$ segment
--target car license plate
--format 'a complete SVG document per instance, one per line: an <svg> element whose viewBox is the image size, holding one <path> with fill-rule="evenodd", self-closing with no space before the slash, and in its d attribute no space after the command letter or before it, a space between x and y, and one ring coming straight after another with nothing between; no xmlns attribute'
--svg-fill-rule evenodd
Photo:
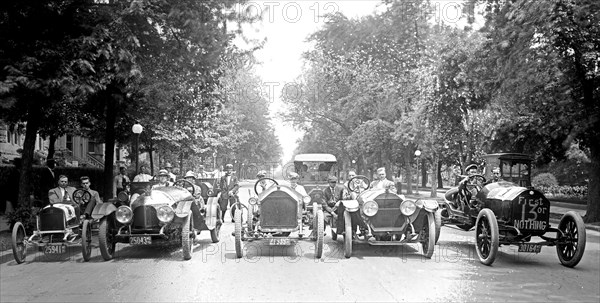
<svg viewBox="0 0 600 303"><path fill-rule="evenodd" d="M542 245L540 244L533 244L527 243L523 243L519 245L519 247L518 252L533 253L540 253Z"/></svg>
<svg viewBox="0 0 600 303"><path fill-rule="evenodd" d="M274 239L269 239L269 245L290 245L291 243L290 239L288 238L276 238Z"/></svg>
<svg viewBox="0 0 600 303"><path fill-rule="evenodd" d="M44 249L44 254L49 255L53 255L62 254L66 253L66 245L62 244L47 244Z"/></svg>
<svg viewBox="0 0 600 303"><path fill-rule="evenodd" d="M147 245L152 244L152 240L150 236L135 236L137 237L132 236L129 240L129 243L133 245Z"/></svg>

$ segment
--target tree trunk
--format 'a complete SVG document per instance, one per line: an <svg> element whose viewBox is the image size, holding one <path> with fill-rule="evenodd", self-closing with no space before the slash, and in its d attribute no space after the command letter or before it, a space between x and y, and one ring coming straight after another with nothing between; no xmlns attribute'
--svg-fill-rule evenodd
<svg viewBox="0 0 600 303"><path fill-rule="evenodd" d="M428 179L427 168L427 160L426 162L424 158L421 164L421 187L424 188L427 186Z"/></svg>
<svg viewBox="0 0 600 303"><path fill-rule="evenodd" d="M588 194L587 211L584 220L586 222L596 222L600 221L600 147L598 143L600 139L600 136L596 136L595 140L589 140L593 143L590 146L590 160L591 160L589 173Z"/></svg>
<svg viewBox="0 0 600 303"><path fill-rule="evenodd" d="M405 181L407 185L406 189L406 193L410 195L413 194L412 189L412 171L411 162L412 156L411 149L407 148L405 152L404 159L405 159L406 167L405 172L406 170L406 176Z"/></svg>
<svg viewBox="0 0 600 303"><path fill-rule="evenodd" d="M49 137L49 141L48 152L46 160L55 158L54 157L55 151L55 145L57 138L58 137L54 134L51 134Z"/></svg>
<svg viewBox="0 0 600 303"><path fill-rule="evenodd" d="M30 195L32 191L31 185L32 183L32 168L34 152L38 129L40 125L41 115L39 107L33 105L29 110L27 118L26 132L22 152L19 182L19 186L18 205L26 207L30 207Z"/></svg>
<svg viewBox="0 0 600 303"><path fill-rule="evenodd" d="M443 187L443 181L441 171L442 166L442 162L438 160L437 163L437 182L438 186L437 187L438 189L442 189Z"/></svg>
<svg viewBox="0 0 600 303"><path fill-rule="evenodd" d="M154 175L154 169L153 152L153 146L152 139L150 139L148 152L149 156L150 166L151 175ZM137 172L136 173L137 175Z"/></svg>
<svg viewBox="0 0 600 303"><path fill-rule="evenodd" d="M116 94L108 94L107 99L105 121L106 119L105 148L104 186L104 196L105 200L113 197L113 169L114 157L115 135L116 131L115 128L118 112L118 107L119 99L123 97L117 94Z"/></svg>
<svg viewBox="0 0 600 303"><path fill-rule="evenodd" d="M437 189L435 185L437 183L439 175L439 165L438 157L434 154L432 162L431 184L431 188L430 197L435 198L437 197Z"/></svg>

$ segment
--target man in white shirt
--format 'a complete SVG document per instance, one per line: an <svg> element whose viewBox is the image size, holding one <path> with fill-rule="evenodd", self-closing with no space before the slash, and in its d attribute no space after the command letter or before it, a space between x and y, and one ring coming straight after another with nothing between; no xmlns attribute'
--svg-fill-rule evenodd
<svg viewBox="0 0 600 303"><path fill-rule="evenodd" d="M297 173L293 172L292 171L289 175L290 187L300 194L302 195L302 197L308 196L308 195L304 187L303 186L298 184L299 176Z"/></svg>
<svg viewBox="0 0 600 303"><path fill-rule="evenodd" d="M372 182L371 184L371 188L380 189L388 189L392 192L396 193L396 190L394 182L386 179L386 172L384 167L382 167L377 169L377 175L379 179Z"/></svg>
<svg viewBox="0 0 600 303"><path fill-rule="evenodd" d="M140 173L134 177L133 182L148 182L153 178L152 176L147 173L149 173L149 169L147 165L141 165L140 169Z"/></svg>
<svg viewBox="0 0 600 303"><path fill-rule="evenodd" d="M116 175L113 180L113 197L117 197L118 194L126 189L127 184L131 182L126 174L126 168L124 167L120 167L119 170L119 174Z"/></svg>
<svg viewBox="0 0 600 303"><path fill-rule="evenodd" d="M169 181L171 182L175 182L177 178L175 174L172 173L172 165L169 163L167 163L164 168L168 173L169 177Z"/></svg>

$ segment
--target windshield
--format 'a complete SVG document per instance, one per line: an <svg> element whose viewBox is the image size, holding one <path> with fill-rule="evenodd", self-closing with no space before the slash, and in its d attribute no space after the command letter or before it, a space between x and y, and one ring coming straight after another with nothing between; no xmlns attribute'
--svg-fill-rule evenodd
<svg viewBox="0 0 600 303"><path fill-rule="evenodd" d="M298 162L294 162L295 169L300 177L299 181L308 182L326 182L329 176L337 176L337 167L336 162L316 162L308 161L300 162L296 161Z"/></svg>

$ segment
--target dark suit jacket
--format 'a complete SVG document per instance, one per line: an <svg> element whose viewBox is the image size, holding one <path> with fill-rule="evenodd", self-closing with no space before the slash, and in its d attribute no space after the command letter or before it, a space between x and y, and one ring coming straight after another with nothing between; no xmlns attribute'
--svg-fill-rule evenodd
<svg viewBox="0 0 600 303"><path fill-rule="evenodd" d="M227 193L232 190L234 194L237 195L239 188L239 183L237 177L233 175L231 175L231 177L229 185L227 185L227 176L223 175L220 180L221 198L223 199L228 198L228 197Z"/></svg>
<svg viewBox="0 0 600 303"><path fill-rule="evenodd" d="M332 187L328 186L324 189L323 195L324 194L326 204L330 207L333 207L337 201L346 199L348 194L348 190L347 190L346 186L345 186L341 184L337 184L334 188L332 194L331 188Z"/></svg>
<svg viewBox="0 0 600 303"><path fill-rule="evenodd" d="M57 188L52 188L48 193L48 197L51 204L58 203L62 203L64 199L61 188L59 187L55 187ZM67 186L66 189L69 199L72 203L76 203L73 200L73 194L76 189L73 187Z"/></svg>

